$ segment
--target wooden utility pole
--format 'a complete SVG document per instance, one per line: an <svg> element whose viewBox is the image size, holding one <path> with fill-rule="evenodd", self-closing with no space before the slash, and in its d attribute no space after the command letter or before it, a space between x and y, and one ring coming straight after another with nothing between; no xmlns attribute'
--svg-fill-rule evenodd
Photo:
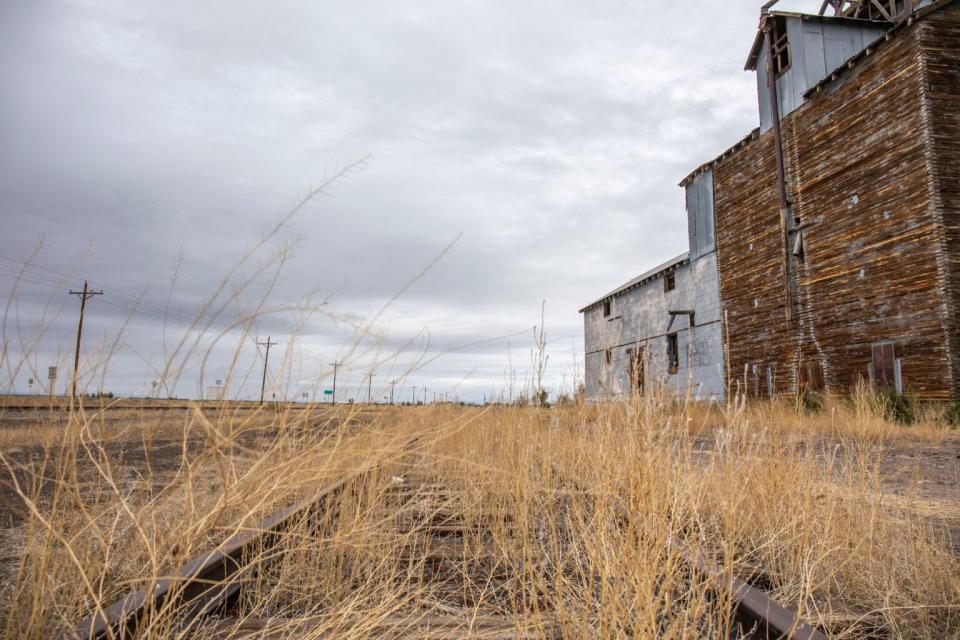
<svg viewBox="0 0 960 640"><path fill-rule="evenodd" d="M396 382L395 378L394 380L391 380L390 400L390 404L393 405L394 403L394 390Z"/></svg>
<svg viewBox="0 0 960 640"><path fill-rule="evenodd" d="M368 404L372 404L372 378L375 375L371 369L367 374L368 378Z"/></svg>
<svg viewBox="0 0 960 640"><path fill-rule="evenodd" d="M270 336L268 336L268 340L264 343L258 342L257 344L266 348L262 381L260 399L260 405L262 405L264 400L265 385L266 379L269 355L270 348L277 345L279 343L273 343Z"/></svg>
<svg viewBox="0 0 960 640"><path fill-rule="evenodd" d="M77 335L74 366L71 402L77 398L78 384L78 371L82 332L86 301L96 295L102 295L104 291L89 289L86 279L82 291L69 291L69 295L75 295L79 296L81 303Z"/></svg>
<svg viewBox="0 0 960 640"><path fill-rule="evenodd" d="M336 400L336 388L337 372L339 367L342 363L335 361L334 363L330 363L333 368L332 398L331 403L335 404Z"/></svg>

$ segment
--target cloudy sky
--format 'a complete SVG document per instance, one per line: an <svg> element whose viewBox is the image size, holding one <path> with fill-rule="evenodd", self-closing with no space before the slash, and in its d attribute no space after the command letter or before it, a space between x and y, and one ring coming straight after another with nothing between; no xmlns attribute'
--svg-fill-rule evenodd
<svg viewBox="0 0 960 640"><path fill-rule="evenodd" d="M329 362L343 361L338 396L365 398L365 371L375 367L374 394L381 398L396 377L398 397L409 397L415 387L477 400L529 378L532 330L546 301L547 381L554 390L569 382L582 355L581 306L651 266L686 250L682 177L745 135L757 122L753 76L741 70L757 24L759 1L513 1L311 2L39 1L0 3L0 303L6 306L4 383L26 392L28 379L60 357L62 387L69 372L79 301L65 292L88 278L106 293L90 301L85 326L86 384L124 393L142 393L163 375L177 395L191 395L232 369L231 392L244 398L258 392L262 354L253 343L273 336L270 378L282 394L329 387ZM272 233L273 227L311 190L356 161L363 161ZM203 323L191 329L191 321L212 298ZM11 292L22 263L29 260L14 297ZM815 11L817 2L783 4Z"/></svg>

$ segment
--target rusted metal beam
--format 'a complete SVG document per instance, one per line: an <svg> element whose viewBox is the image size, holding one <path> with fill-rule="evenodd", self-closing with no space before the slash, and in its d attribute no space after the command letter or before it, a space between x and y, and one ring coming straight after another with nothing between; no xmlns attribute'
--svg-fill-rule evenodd
<svg viewBox="0 0 960 640"><path fill-rule="evenodd" d="M150 588L131 593L83 620L70 632L63 634L62 638L72 640L80 638L93 640L134 636L142 625L149 621L149 614L165 607L182 607L181 619L188 621L216 610L236 594L247 579L246 573L252 568L243 562L247 551L260 551L274 546L280 541L283 532L326 507L326 503L350 483L370 473L386 460L381 460L364 465L325 487L312 496L267 518L254 527L234 535L213 549L195 557L173 572L172 576L156 580ZM406 451L417 443L419 436L415 435L400 443L398 451Z"/></svg>
<svg viewBox="0 0 960 640"><path fill-rule="evenodd" d="M670 539L669 544L679 552L693 569L715 582L732 600L735 618L749 638L768 640L828 640L823 633L811 625L800 620L797 616L764 593L709 561L702 553L690 547L678 539Z"/></svg>

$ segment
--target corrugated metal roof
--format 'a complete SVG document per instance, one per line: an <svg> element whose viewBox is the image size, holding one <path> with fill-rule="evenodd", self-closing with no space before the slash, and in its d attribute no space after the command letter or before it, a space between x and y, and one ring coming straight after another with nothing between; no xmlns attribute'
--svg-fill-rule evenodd
<svg viewBox="0 0 960 640"><path fill-rule="evenodd" d="M689 258L689 251L684 253L653 268L634 278L600 298L580 309L580 313L596 306L605 301L635 288L663 274L687 263Z"/></svg>

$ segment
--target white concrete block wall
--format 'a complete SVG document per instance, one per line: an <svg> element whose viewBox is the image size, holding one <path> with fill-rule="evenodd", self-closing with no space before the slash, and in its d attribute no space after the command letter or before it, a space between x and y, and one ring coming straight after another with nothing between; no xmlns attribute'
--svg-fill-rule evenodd
<svg viewBox="0 0 960 640"><path fill-rule="evenodd" d="M643 285L613 299L610 317L604 317L602 304L584 312L586 358L585 367L586 396L592 400L621 397L629 393L629 363L627 350L642 345L646 354L645 380L647 392L662 384L672 393L683 395L689 391L692 396L701 399L719 399L723 397L724 382L722 338L716 253L711 252L675 270L676 289L664 293L663 277L658 277ZM677 373L669 375L667 357L667 329L670 322L669 310L695 310L694 326L689 328L689 318L684 315L678 315L669 331L678 335L679 365ZM611 349L611 363L606 362L606 349Z"/></svg>

